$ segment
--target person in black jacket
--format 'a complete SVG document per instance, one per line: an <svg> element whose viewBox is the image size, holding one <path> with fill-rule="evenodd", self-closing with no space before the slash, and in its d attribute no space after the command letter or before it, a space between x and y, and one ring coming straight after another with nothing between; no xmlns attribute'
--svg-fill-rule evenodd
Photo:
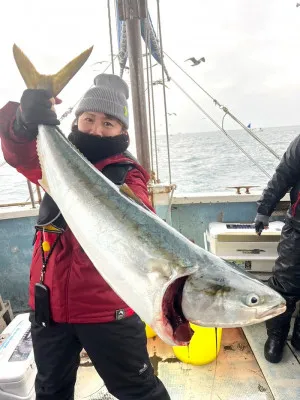
<svg viewBox="0 0 300 400"><path fill-rule="evenodd" d="M289 190L290 192L290 206L287 212L284 226L282 230L280 241L278 245L278 256L273 269L273 274L269 279L268 284L282 295L286 300L287 309L284 313L270 320L266 321L266 325L268 338L265 344L264 351L265 358L270 362L277 363L282 361L283 351L289 332L292 315L295 310L297 302L300 298L300 135L292 141L284 154L272 178L268 183L267 187L263 192L262 196L258 202L257 214L254 221L256 232L260 235L263 230L269 226L269 218L280 200ZM300 351L300 316L298 315L295 321L291 342L296 349Z"/></svg>

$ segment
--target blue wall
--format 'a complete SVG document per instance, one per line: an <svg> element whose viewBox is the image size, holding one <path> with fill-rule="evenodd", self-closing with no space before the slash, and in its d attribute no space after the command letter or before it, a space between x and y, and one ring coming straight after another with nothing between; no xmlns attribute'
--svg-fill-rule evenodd
<svg viewBox="0 0 300 400"><path fill-rule="evenodd" d="M204 233L207 229L210 222L223 222L227 223L231 222L244 223L253 223L256 214L257 204L254 202L233 202L182 204L173 204L171 209L172 221L172 226L189 239L196 243L196 244L204 248ZM278 220L283 220L286 213L286 211L284 210L273 214L269 221ZM167 210L167 206L157 206L157 212L160 217L164 219L166 218Z"/></svg>
<svg viewBox="0 0 300 400"><path fill-rule="evenodd" d="M240 203L206 203L192 204L172 205L172 225L186 237L202 247L204 246L204 233L207 229L210 222L235 222L252 223L256 214L256 202L242 202Z"/></svg>
<svg viewBox="0 0 300 400"><path fill-rule="evenodd" d="M29 270L32 252L32 243L34 232L34 226L36 222L36 217L24 217L24 218L0 220L0 293L4 299L10 299L14 311L29 309L27 305L28 299L28 292ZM204 246L204 239L203 235L207 228L209 223L214 221L223 222L240 222L249 223L253 222L256 212L256 202L240 202L238 203L228 202L226 203L207 203L185 204L173 204L172 209L172 224L175 228L189 239L202 247ZM157 214L164 219L166 218L167 206L157 206ZM282 215L272 219L282 220L286 212L282 212Z"/></svg>
<svg viewBox="0 0 300 400"><path fill-rule="evenodd" d="M0 294L4 300L10 300L14 312L28 309L28 291L29 273L32 251L32 244L34 232L34 226L36 222L36 217L25 217L23 218L0 220Z"/></svg>

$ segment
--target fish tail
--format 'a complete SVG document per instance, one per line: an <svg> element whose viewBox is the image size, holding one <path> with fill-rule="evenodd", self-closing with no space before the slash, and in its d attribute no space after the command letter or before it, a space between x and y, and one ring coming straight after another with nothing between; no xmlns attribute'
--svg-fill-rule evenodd
<svg viewBox="0 0 300 400"><path fill-rule="evenodd" d="M83 52L63 67L60 71L53 75L44 75L39 73L29 59L15 43L13 46L13 53L15 61L22 77L27 87L31 89L45 89L50 91L53 97L55 98L85 63L92 51L93 46Z"/></svg>

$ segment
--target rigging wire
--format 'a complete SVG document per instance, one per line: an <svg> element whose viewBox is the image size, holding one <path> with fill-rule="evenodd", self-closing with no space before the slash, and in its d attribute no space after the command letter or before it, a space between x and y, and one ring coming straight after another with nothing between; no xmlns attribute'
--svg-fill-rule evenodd
<svg viewBox="0 0 300 400"><path fill-rule="evenodd" d="M81 100L83 98L84 94L77 100L77 101L74 105L68 108L67 111L65 111L59 119L61 121L67 117L73 110L76 106ZM113 63L109 63L107 67L104 69L102 73L105 73L107 70L112 64ZM91 85L87 90L91 89L94 85ZM114 61L116 59L117 55L115 55L114 57Z"/></svg>
<svg viewBox="0 0 300 400"><path fill-rule="evenodd" d="M111 13L110 4L110 0L107 0L108 15L109 27L110 44L111 54L111 60L112 72L114 75L114 64L113 47L112 35L111 18Z"/></svg>
<svg viewBox="0 0 300 400"><path fill-rule="evenodd" d="M155 167L156 169L155 176L151 177L157 182L159 182L159 167L158 150L157 139L156 120L155 105L155 101L153 83L152 61L151 48L150 22L148 8L147 11L146 26L148 38L146 42L147 45L146 48L147 80L149 79L149 86L147 86L147 89L150 94L150 107L152 112L153 132L154 147L155 157ZM153 145L151 145L151 150L153 154ZM154 156L153 159L153 167L152 172L154 169ZM148 119L151 120L151 113ZM147 77L149 73L149 78Z"/></svg>
<svg viewBox="0 0 300 400"><path fill-rule="evenodd" d="M145 21L146 37L146 47L145 45L146 51L146 63L147 83L147 90L148 110L149 134L150 142L150 157L151 171L155 170L154 169L153 151L152 132L152 128L151 107L151 100L150 89L150 85L152 82L150 84L149 68L149 45L150 41L149 39L150 37L149 32L148 19L147 17ZM148 12L147 15L148 17ZM150 56L151 58L151 53Z"/></svg>
<svg viewBox="0 0 300 400"><path fill-rule="evenodd" d="M159 180L159 166L158 151L157 136L156 121L155 102L154 92L153 79L152 64L152 60L151 56L149 57L150 63L150 77L151 89L152 109L153 126L154 138L155 157L156 167L156 180L160 181Z"/></svg>
<svg viewBox="0 0 300 400"><path fill-rule="evenodd" d="M165 52L164 53L177 67L195 83L204 93L212 99L215 105L216 105L225 112L225 116L227 114L245 130L249 134L272 154L278 159L280 160L281 158L274 150L263 141L253 132L247 127L237 118L228 110L228 108L222 105L214 98L196 81L181 67Z"/></svg>
<svg viewBox="0 0 300 400"><path fill-rule="evenodd" d="M161 1L157 0L157 13L158 21L159 33L160 51L161 63L162 71L163 95L164 101L165 123L166 134L167 146L168 162L169 178L169 182L171 185L172 179L171 167L170 154L169 136L168 123L167 104L166 100L165 79L165 70L163 53L162 32L161 27L160 6L160 2Z"/></svg>
<svg viewBox="0 0 300 400"><path fill-rule="evenodd" d="M236 146L249 160L253 162L253 164L257 167L269 178L271 178L271 175L250 156L234 139L230 136L226 130L222 127L204 110L187 92L172 78L171 77L171 81L189 98L194 104L198 109L200 109L205 116L220 130L225 134L227 138L233 142ZM222 126L223 122L226 115L226 112L223 117Z"/></svg>

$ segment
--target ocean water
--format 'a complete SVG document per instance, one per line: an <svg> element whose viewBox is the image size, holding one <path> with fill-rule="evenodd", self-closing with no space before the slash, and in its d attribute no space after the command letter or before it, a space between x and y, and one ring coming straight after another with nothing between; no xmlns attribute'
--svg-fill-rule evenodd
<svg viewBox="0 0 300 400"><path fill-rule="evenodd" d="M223 191L234 192L234 189L226 189L230 186L243 185L257 186L257 190L264 188L269 178L251 161L221 132L187 133L174 134L169 136L171 171L172 182L177 185L176 193L189 193ZM25 178L4 162L3 155L0 150L0 204L30 200ZM258 163L272 176L279 161L272 154L243 130L227 131L251 157ZM264 128L262 132L254 132L266 143L281 157L292 140L300 134L300 126L290 126L286 127ZM166 136L157 136L157 154L159 178L163 182L169 182L169 172ZM157 159L154 152L154 161Z"/></svg>

